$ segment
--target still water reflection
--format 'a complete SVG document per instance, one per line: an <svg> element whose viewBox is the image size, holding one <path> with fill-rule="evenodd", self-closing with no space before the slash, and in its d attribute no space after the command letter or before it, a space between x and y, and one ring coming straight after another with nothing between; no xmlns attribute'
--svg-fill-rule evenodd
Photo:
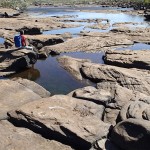
<svg viewBox="0 0 150 150"><path fill-rule="evenodd" d="M61 57L60 56L54 57L49 56L47 59L43 60L38 60L34 67L35 68L32 68L17 74L12 77L20 77L32 80L39 84L45 88L53 94L66 94L78 88L80 88L89 85L94 85L89 80L85 80L81 81L76 80L73 76L63 69L57 61L57 57ZM96 63L103 63L102 59L103 53L87 53L79 52L76 52L72 53L60 54L63 55L73 56L72 57L76 58L89 59Z"/></svg>

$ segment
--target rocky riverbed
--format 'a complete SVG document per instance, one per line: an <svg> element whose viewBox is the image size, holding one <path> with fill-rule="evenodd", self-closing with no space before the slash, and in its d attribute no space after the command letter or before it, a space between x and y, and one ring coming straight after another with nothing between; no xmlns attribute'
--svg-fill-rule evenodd
<svg viewBox="0 0 150 150"><path fill-rule="evenodd" d="M13 10L1 9L0 13L8 12L9 18L0 17L0 37L3 38L8 45L7 50L2 43L0 49L0 74L1 78L0 97L0 109L1 150L8 150L12 149L19 150L25 150L29 149L34 150L61 150L90 150L150 150L150 145L149 141L150 137L150 98L150 57L149 53L150 48L146 50L140 49L135 51L125 48L136 43L143 43L148 45L150 42L150 29L149 22L114 22L110 19L106 18L87 19L83 18L75 18L78 16L69 15L42 17L34 17L24 13L22 14ZM66 70L74 79L81 82L86 79L94 84L76 89L65 95L64 94L52 95L51 92L34 82L29 80L12 76L8 79L11 75L31 67L40 59L46 58L49 59L49 55L58 55L57 60L60 66ZM68 52L86 52L90 53L103 52L103 56L104 64L96 63L89 59L76 58L59 54L64 53L68 54ZM25 49L15 49L13 41L13 37L18 31L24 29L28 40L28 44L34 47L34 51ZM76 37L70 33L54 34L54 35L42 33L54 29L72 29L77 27L81 27L81 32L76 34ZM126 50L116 50L123 47ZM62 85L55 85L57 88ZM99 10L105 14L105 11ZM52 63L47 65L51 67ZM84 27L82 27L82 23L84 23ZM100 30L92 30L90 28ZM133 12L130 9L130 14ZM88 27L89 31L85 30Z"/></svg>

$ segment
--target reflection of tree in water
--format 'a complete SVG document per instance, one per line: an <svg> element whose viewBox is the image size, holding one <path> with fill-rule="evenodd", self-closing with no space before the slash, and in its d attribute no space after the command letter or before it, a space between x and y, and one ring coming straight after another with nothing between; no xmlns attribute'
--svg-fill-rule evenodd
<svg viewBox="0 0 150 150"><path fill-rule="evenodd" d="M21 72L11 76L11 78L18 77L24 78L27 79L34 81L38 78L40 77L40 73L39 70L35 69L33 68L34 67L30 68Z"/></svg>

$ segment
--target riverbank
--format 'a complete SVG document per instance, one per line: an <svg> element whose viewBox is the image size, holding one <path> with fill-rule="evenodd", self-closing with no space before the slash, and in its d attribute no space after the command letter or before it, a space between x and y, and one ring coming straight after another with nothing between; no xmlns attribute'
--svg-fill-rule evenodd
<svg viewBox="0 0 150 150"><path fill-rule="evenodd" d="M5 40L7 39L10 45L8 49L4 48L3 41L0 47L0 77L1 75L0 102L1 150L13 149L20 150L34 149L39 150L46 150L50 149L55 150L90 150L149 150L150 127L149 123L150 117L150 96L149 69L150 64L149 60L150 52L150 23L144 19L142 13L133 15L134 10L128 9L124 10L108 8L106 10L99 7L94 9L93 5L82 9L82 7L57 7L30 7L27 12L14 17L15 12L8 11L9 18L2 17L0 27L0 37ZM13 37L19 30L24 30L29 43L34 48L35 52L24 49L15 49L13 41ZM36 60L33 67L29 69L32 59ZM9 74L14 74L6 78L2 78ZM136 48L136 50L130 50Z"/></svg>

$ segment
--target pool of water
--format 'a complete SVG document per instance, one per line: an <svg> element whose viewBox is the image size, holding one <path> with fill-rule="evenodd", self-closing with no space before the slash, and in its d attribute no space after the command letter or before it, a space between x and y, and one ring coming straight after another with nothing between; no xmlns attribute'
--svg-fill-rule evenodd
<svg viewBox="0 0 150 150"><path fill-rule="evenodd" d="M75 13L76 12L80 12L82 10L109 10L107 9L112 10L134 10L131 8L127 8L111 7L103 7L99 6L95 5L97 6L94 6L90 7L92 6L76 7L77 6L71 7L64 6L60 7L62 6L56 7L49 7L51 6L45 7L28 7L28 8L27 12L33 16L34 15L38 16L39 14L43 15L44 14L52 16L59 15L66 15L70 14L71 15Z"/></svg>
<svg viewBox="0 0 150 150"><path fill-rule="evenodd" d="M0 37L0 44L3 44L4 42L4 38Z"/></svg>
<svg viewBox="0 0 150 150"><path fill-rule="evenodd" d="M76 23L79 23L81 26L73 28L69 28L53 30L49 31L44 31L43 34L62 34L66 32L69 32L74 36L78 35L82 30L88 31L107 32L112 28L112 24L114 23L123 22L133 22L142 23L142 25L146 24L145 26L148 26L144 20L144 17L140 16L129 15L121 13L115 14L96 13L90 12L82 12L76 9L79 9L77 8L68 8L64 7L60 8L54 8L46 7L42 8L37 7L39 8L29 8L27 13L31 14L36 17L60 16L65 15L71 15L75 16ZM17 76L29 79L34 81L39 84L45 88L53 94L66 94L72 91L72 90L92 84L89 80L83 80L82 82L77 80L60 66L56 59L56 58L60 56L55 57L51 57L51 56L44 60L38 60L34 67L16 75L14 76ZM79 20L84 19L99 19L97 18L104 19L109 19L110 21L110 28L106 30L91 29L86 27L91 23L83 22L78 22ZM74 53L69 53L61 54L62 57L62 55L66 55L78 58L85 59L89 59L96 63L103 63L102 57L104 53L90 53L76 52ZM149 45L141 43L137 43L132 46L118 49L119 50L130 49L132 50L149 49ZM100 9L102 8L98 8L96 9ZM75 22L72 23L75 24Z"/></svg>
<svg viewBox="0 0 150 150"><path fill-rule="evenodd" d="M38 7L32 8L32 7L27 10L27 13L31 14L32 16L39 17L57 16L70 15L76 16L78 17L74 18L75 20L86 19L94 19L98 18L105 19L109 19L111 23L122 22L144 22L144 18L145 19L143 16L131 15L126 14L122 13L115 14L111 13L109 14L103 13L85 12L79 11L79 10L75 8L65 7L58 7L60 8L52 7ZM93 7L88 9L88 10L93 9L91 10L100 9L105 9L101 7ZM84 7L82 8L79 9L81 10L85 10ZM107 9L112 9L112 8L104 8ZM118 8L114 8L113 9L117 9Z"/></svg>
<svg viewBox="0 0 150 150"><path fill-rule="evenodd" d="M29 8L27 12L33 16L35 17L39 17L44 18L42 17L59 16L67 15L70 16L70 15L75 17L71 18L67 18L64 20L69 19L73 19L77 22L73 22L73 24L79 24L80 26L81 27L69 28L53 30L45 31L44 30L43 34L62 34L66 32L70 32L73 36L75 36L80 33L80 31L84 30L87 31L102 32L106 32L110 31L113 27L112 28L112 24L116 23L125 22L132 22L137 23L139 24L135 26L138 27L148 27L149 25L145 20L144 16L130 15L122 13L115 14L111 13L110 14L102 13L87 12L83 12L78 10L79 8L73 7L74 8L66 7L39 7L31 8L33 7ZM109 28L105 30L97 29L93 29L86 27L88 26L92 24L92 23L83 22L79 22L79 20L83 20L84 19L108 19L110 24L110 26ZM83 10L87 10L92 9L92 10L97 9L118 9L116 8L106 8L98 7L94 6L96 7L85 7L79 9ZM143 24L140 24L141 23Z"/></svg>
<svg viewBox="0 0 150 150"><path fill-rule="evenodd" d="M73 53L63 53L59 56L55 57L51 57L51 56L44 60L38 60L36 64L35 63L34 68L29 69L20 73L14 75L11 77L20 77L24 78L29 79L36 82L37 83L42 86L53 94L66 94L78 88L80 88L89 85L93 85L93 83L92 83L88 80L79 81L75 79L72 75L62 68L58 62L57 61L57 57L59 57L65 55L70 56L76 58L86 59L90 59L92 62L99 63L103 63L102 56L105 54L103 53L87 53L79 52L75 52Z"/></svg>
<svg viewBox="0 0 150 150"><path fill-rule="evenodd" d="M120 48L115 49L117 50L150 50L150 45L149 44L139 43L135 43L134 45L128 47Z"/></svg>

